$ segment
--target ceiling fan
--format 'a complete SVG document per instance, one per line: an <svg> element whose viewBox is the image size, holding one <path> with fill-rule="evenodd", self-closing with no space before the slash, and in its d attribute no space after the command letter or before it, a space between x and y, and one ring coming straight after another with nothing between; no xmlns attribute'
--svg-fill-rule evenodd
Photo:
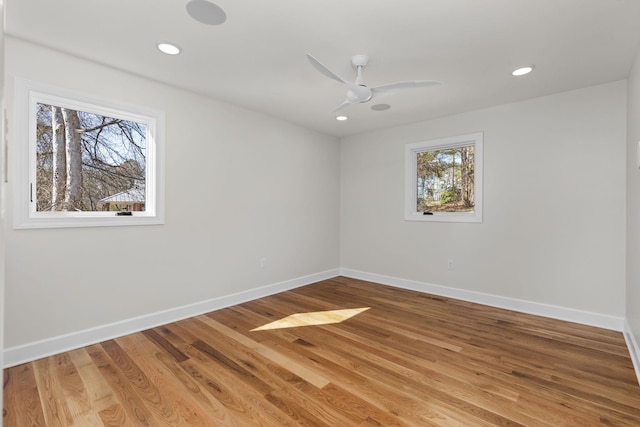
<svg viewBox="0 0 640 427"><path fill-rule="evenodd" d="M416 80L389 84L371 88L364 84L363 73L363 69L367 65L369 58L366 54L360 54L354 55L351 59L352 64L356 70L356 78L354 83L350 83L328 68L311 55L307 54L308 61L321 73L330 78L346 85L347 87L346 99L333 110L333 112L352 104L362 103L366 103L374 99L409 89L430 86L440 85L440 82L431 80Z"/></svg>

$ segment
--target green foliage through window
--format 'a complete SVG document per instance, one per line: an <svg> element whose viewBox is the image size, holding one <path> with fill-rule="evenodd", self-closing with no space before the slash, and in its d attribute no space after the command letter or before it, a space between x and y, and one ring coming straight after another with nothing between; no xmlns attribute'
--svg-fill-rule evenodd
<svg viewBox="0 0 640 427"><path fill-rule="evenodd" d="M418 212L473 212L475 204L474 183L474 146L470 145L429 151L420 152L416 154L417 189L416 200Z"/></svg>

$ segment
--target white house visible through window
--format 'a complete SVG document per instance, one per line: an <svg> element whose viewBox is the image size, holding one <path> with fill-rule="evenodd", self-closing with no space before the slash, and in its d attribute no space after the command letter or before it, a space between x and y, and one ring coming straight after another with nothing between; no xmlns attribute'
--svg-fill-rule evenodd
<svg viewBox="0 0 640 427"><path fill-rule="evenodd" d="M16 228L157 224L163 222L162 196L161 153L164 117L162 113L138 107L127 106L19 79L16 83L17 142L20 168L16 189Z"/></svg>
<svg viewBox="0 0 640 427"><path fill-rule="evenodd" d="M426 221L482 222L482 158L483 138L482 133L470 134L432 140L406 145L406 185L405 220Z"/></svg>

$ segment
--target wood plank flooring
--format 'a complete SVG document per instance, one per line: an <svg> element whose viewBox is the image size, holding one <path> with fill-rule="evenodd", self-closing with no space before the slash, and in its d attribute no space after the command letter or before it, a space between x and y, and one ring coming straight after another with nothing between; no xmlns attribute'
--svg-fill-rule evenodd
<svg viewBox="0 0 640 427"><path fill-rule="evenodd" d="M340 277L29 363L4 370L4 427L37 426L329 426L336 427L359 426L640 426L640 389L621 333L523 314L357 280ZM305 326L296 326L300 320L251 331L296 313L315 312ZM343 312L353 316L343 321L331 310L360 309ZM326 321L339 321L331 324L312 324Z"/></svg>

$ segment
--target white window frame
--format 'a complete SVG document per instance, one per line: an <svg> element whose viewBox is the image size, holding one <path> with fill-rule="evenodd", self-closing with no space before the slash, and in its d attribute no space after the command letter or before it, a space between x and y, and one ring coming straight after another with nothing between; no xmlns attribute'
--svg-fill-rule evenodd
<svg viewBox="0 0 640 427"><path fill-rule="evenodd" d="M143 107L130 105L24 79L15 78L15 118L14 149L16 164L14 192L14 228L18 229L147 225L164 223L164 126L165 118L163 112ZM36 179L36 107L37 103L64 107L145 124L147 128L147 136L145 150L146 171L145 184L145 211L133 212L129 215L117 215L117 212L64 212L36 211L35 191Z"/></svg>
<svg viewBox="0 0 640 427"><path fill-rule="evenodd" d="M467 222L482 223L482 202L483 198L482 191L483 186L482 182L483 148L483 132L462 135L442 138L407 144L405 148L405 157L406 161L405 170L406 177L405 184L405 220L410 221L437 222ZM474 145L474 212L437 212L427 215L417 211L416 201L417 193L417 155L422 152L440 150Z"/></svg>

